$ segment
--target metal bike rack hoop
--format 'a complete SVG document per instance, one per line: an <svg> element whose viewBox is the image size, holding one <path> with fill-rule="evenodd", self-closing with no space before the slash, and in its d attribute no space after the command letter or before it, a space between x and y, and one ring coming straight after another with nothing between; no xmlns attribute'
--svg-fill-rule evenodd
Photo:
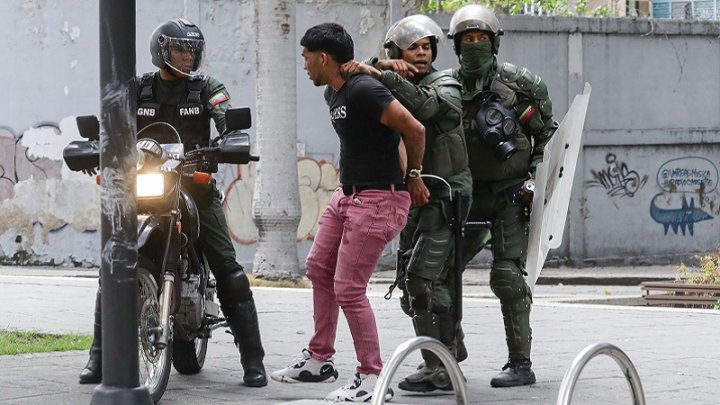
<svg viewBox="0 0 720 405"><path fill-rule="evenodd" d="M421 349L429 350L439 357L443 365L447 368L457 399L457 404L464 405L468 404L467 392L464 378L457 362L453 355L449 352L445 345L436 339L424 336L420 336L408 340L397 347L387 364L384 366L374 390L371 405L381 405L385 403L385 394L389 386L391 379L402 362L410 353L416 350Z"/></svg>
<svg viewBox="0 0 720 405"><path fill-rule="evenodd" d="M645 400L644 393L639 376L635 367L627 355L619 348L609 343L599 343L588 346L584 349L576 356L571 365L564 375L560 388L557 405L569 405L571 400L574 389L580 374L587 363L593 358L599 355L604 354L614 359L620 367L627 380L633 395L633 403L636 405L645 405Z"/></svg>

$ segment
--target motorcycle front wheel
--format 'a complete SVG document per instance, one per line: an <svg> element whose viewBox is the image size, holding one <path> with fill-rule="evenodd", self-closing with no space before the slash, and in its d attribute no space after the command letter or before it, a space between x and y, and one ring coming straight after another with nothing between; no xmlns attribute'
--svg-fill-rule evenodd
<svg viewBox="0 0 720 405"><path fill-rule="evenodd" d="M157 403L161 398L166 390L170 374L173 345L172 339L169 340L167 346L161 349L152 344L152 335L151 330L160 326L161 312L160 304L158 300L159 290L151 271L151 264L141 260L137 268L138 290L138 340L139 372L140 380L147 388L153 401Z"/></svg>

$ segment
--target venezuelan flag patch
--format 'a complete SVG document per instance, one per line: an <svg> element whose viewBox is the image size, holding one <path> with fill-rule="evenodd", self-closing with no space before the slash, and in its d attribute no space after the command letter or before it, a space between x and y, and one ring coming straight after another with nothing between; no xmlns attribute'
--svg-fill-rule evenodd
<svg viewBox="0 0 720 405"><path fill-rule="evenodd" d="M228 96L225 92L221 91L210 97L209 101L210 105L214 107L215 106L225 101L229 100Z"/></svg>
<svg viewBox="0 0 720 405"><path fill-rule="evenodd" d="M536 109L530 105L528 105L518 118L518 122L519 121L521 125L526 125L535 114L536 113Z"/></svg>

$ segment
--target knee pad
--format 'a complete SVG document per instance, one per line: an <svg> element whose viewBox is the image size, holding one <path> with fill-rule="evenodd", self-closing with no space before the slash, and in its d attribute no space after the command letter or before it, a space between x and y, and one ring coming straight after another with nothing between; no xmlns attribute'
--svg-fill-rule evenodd
<svg viewBox="0 0 720 405"><path fill-rule="evenodd" d="M531 297L529 288L526 283L521 269L516 265L514 261L504 260L493 262L490 278L490 285L493 292L501 301L501 303L508 303L515 302Z"/></svg>
<svg viewBox="0 0 720 405"><path fill-rule="evenodd" d="M406 280L406 290L408 294L410 307L414 311L426 311L431 309L433 300L432 293L432 281L416 276L413 274L409 274Z"/></svg>
<svg viewBox="0 0 720 405"><path fill-rule="evenodd" d="M448 226L443 228L429 232L424 232L418 239L412 251L412 254L407 265L407 273L411 274L415 274L423 278L433 281L440 278L446 266L447 261L450 259L453 248L453 237L452 232Z"/></svg>
<svg viewBox="0 0 720 405"><path fill-rule="evenodd" d="M249 301L252 297L252 293L249 285L249 281L245 273L241 270L236 270L226 275L217 281L217 288L218 298L223 305L227 305L237 303Z"/></svg>

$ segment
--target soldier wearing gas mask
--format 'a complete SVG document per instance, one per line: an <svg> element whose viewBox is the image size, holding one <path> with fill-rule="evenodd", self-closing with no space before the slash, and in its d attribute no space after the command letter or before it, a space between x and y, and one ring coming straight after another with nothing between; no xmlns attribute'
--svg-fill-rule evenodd
<svg viewBox="0 0 720 405"><path fill-rule="evenodd" d="M460 362L468 356L462 341L462 332L455 316L455 297L453 259L454 238L450 223L452 214L448 182L453 192L459 190L469 201L472 191L472 179L468 164L468 155L463 133L461 84L451 76L449 71L439 72L431 65L437 55L438 44L443 38L442 30L432 19L423 15L414 15L402 19L391 26L383 43L388 59L367 61L370 65L351 62L345 68L346 72L362 71L378 78L392 93L426 128L426 147L421 167L409 168L405 182L417 182L425 185L429 193L422 204L415 204L410 210L406 227L401 234L398 256L398 269L397 284L402 291L401 308L411 319L417 335L434 337L446 345ZM447 371L436 356L428 351L422 351L423 361L417 371L404 378L399 384L400 389L417 392L452 389ZM437 177L420 177L421 173Z"/></svg>
<svg viewBox="0 0 720 405"><path fill-rule="evenodd" d="M141 129L154 122L166 122L174 126L180 135L187 151L210 145L210 119L214 121L217 130L221 135L226 131L225 112L230 106L230 97L224 85L214 78L196 73L202 61L204 46L204 36L196 25L184 19L173 19L158 26L149 38L152 63L160 69L138 78L138 95L137 128ZM198 207L200 226L200 244L217 282L218 299L241 355L241 361L244 371L243 383L247 386L259 387L267 385L266 371L263 364L264 352L260 336L257 313L248 279L241 265L236 262L235 251L229 236L228 229L220 198L220 194L213 181L210 185L187 185ZM88 362L78 378L81 384L99 383L102 379L100 288L96 300L94 337Z"/></svg>
<svg viewBox="0 0 720 405"><path fill-rule="evenodd" d="M532 198L526 190L532 190L536 167L542 161L544 148L558 127L552 116L552 106L545 83L525 68L506 63L498 65L496 57L502 32L495 14L483 5L468 5L457 11L451 19L448 35L454 42L454 48L461 66L453 71L453 75L463 86L464 126L473 181L473 200L468 221L493 221L490 231L493 259L490 277L490 286L495 295L500 299L509 354L507 363L491 381L492 387L507 387L534 384L536 380L530 358L532 337L529 318L532 301L532 293L524 278L528 239L529 205ZM465 265L483 248L487 241L487 234L483 231L467 230L463 244Z"/></svg>

